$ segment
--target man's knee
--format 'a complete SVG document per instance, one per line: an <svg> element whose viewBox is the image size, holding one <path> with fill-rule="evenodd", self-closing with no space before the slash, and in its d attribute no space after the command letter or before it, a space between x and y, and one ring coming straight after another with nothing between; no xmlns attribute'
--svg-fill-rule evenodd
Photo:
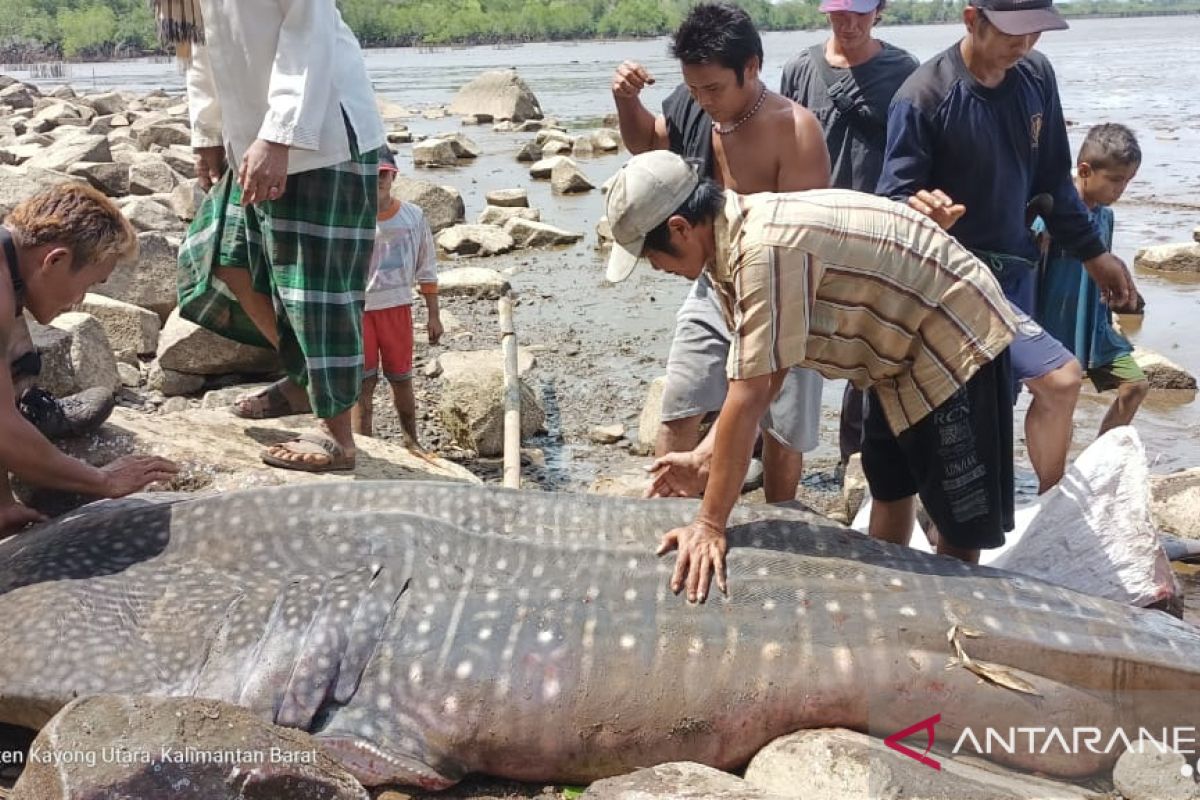
<svg viewBox="0 0 1200 800"><path fill-rule="evenodd" d="M1027 386L1036 399L1048 403L1074 405L1081 389L1083 374L1078 360L1073 359L1041 377L1028 381Z"/></svg>
<svg viewBox="0 0 1200 800"><path fill-rule="evenodd" d="M1149 393L1150 388L1148 380L1142 380L1123 383L1119 389L1119 393L1125 400L1138 403L1139 404L1145 400Z"/></svg>

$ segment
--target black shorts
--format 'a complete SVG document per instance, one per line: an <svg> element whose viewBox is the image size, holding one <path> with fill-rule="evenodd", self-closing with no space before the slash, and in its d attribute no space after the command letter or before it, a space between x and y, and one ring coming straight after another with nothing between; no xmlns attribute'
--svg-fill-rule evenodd
<svg viewBox="0 0 1200 800"><path fill-rule="evenodd" d="M896 437L891 432L875 392L870 391L861 460L872 496L882 501L895 501L918 494L939 532L951 544L962 549L990 549L1003 545L1005 532L1013 529L1013 423L1010 362L1007 350L995 360L981 367L966 385L919 422Z"/></svg>

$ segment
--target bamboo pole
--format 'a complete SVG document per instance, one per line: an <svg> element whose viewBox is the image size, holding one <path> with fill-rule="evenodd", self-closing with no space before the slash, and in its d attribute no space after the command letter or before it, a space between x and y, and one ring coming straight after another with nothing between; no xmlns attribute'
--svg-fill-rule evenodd
<svg viewBox="0 0 1200 800"><path fill-rule="evenodd" d="M513 320L513 302L511 294L507 293L499 299L499 310L502 350L504 362L504 416L503 485L508 488L520 488L520 441L521 433L520 412L521 396L518 372L517 342Z"/></svg>

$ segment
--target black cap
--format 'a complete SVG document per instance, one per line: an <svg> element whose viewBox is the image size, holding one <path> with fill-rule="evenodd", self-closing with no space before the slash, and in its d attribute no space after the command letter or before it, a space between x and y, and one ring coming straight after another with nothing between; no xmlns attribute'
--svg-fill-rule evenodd
<svg viewBox="0 0 1200 800"><path fill-rule="evenodd" d="M1022 36L1052 30L1063 30L1069 27L1066 21L1053 6L1053 0L970 0L970 5L980 9L991 24L1003 33L1016 36Z"/></svg>

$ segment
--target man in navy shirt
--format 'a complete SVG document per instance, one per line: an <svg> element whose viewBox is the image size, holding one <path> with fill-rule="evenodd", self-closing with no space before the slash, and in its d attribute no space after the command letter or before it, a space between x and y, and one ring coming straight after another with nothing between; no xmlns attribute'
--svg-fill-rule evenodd
<svg viewBox="0 0 1200 800"><path fill-rule="evenodd" d="M1011 347L1013 373L1034 395L1025 422L1027 448L1043 493L1057 483L1063 475L1071 439L1072 418L1081 380L1080 366L1069 351L1032 321L1038 253L1026 217L1028 204L1037 207L1056 240L1082 260L1110 303L1118 307L1134 296L1133 282L1125 265L1107 250L1071 182L1072 160L1054 72L1045 56L1032 50L1042 32L1068 27L1048 0L974 0L963 10L967 36L917 69L899 90L890 108L884 164L877 191L927 214L992 266L1008 298L1022 312L1019 335Z"/></svg>

